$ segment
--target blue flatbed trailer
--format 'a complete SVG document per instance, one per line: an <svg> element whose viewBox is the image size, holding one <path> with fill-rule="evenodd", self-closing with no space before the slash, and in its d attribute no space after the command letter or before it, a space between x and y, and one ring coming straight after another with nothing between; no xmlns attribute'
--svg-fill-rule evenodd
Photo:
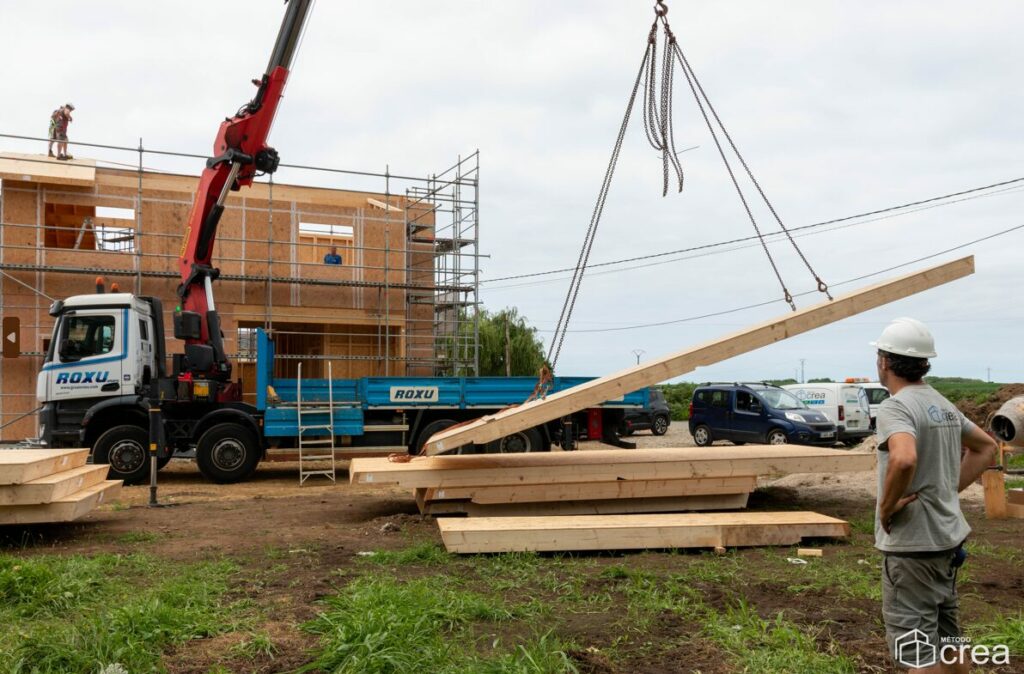
<svg viewBox="0 0 1024 674"><path fill-rule="evenodd" d="M336 439L336 451L361 455L402 451L417 453L426 438L448 426L482 416L525 401L533 392L537 382L536 377L366 377L355 379L280 378L274 376L274 341L263 329L256 330L257 414L262 420L262 431L266 444L271 447L296 447L299 431L299 408L300 386L304 418L311 414L324 429L309 429L303 437L325 436L328 423ZM649 403L649 390L643 389L564 418L476 449L480 451L546 451L554 444L573 449L578 439L597 439L623 446L617 435L625 410L646 407ZM561 391L591 381L594 377L555 377L549 393ZM333 405L327 408L328 399L333 398Z"/></svg>

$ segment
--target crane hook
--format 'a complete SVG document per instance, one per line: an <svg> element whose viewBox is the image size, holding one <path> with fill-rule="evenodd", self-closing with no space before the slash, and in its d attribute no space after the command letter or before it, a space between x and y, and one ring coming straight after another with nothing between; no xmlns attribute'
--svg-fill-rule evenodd
<svg viewBox="0 0 1024 674"><path fill-rule="evenodd" d="M664 0L656 0L655 12L658 17L665 17L668 12L668 8Z"/></svg>

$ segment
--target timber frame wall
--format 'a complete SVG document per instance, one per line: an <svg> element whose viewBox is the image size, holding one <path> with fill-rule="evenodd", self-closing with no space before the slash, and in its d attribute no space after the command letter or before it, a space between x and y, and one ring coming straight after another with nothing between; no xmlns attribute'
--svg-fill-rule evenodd
<svg viewBox="0 0 1024 674"><path fill-rule="evenodd" d="M381 173L382 191L350 191L261 182L230 196L220 225L213 261L223 274L214 286L228 352L234 355L236 378L241 377L247 397L254 400L254 327L272 329L277 342L277 375L293 377L301 360L305 377L326 376L325 360L331 360L334 377L471 374L477 370L477 157L475 153L447 171L392 192L401 182ZM37 435L35 415L13 421L36 407L35 383L54 324L47 311L51 299L95 292L94 277L101 276L124 292L158 296L164 303L168 355L183 348L171 335L171 314L177 304L178 256L197 181L195 176L100 167L85 158L61 163L41 155L0 153L0 314L21 319L21 357L0 361L0 427L0 441L14 441ZM327 266L322 258L336 244L344 263Z"/></svg>

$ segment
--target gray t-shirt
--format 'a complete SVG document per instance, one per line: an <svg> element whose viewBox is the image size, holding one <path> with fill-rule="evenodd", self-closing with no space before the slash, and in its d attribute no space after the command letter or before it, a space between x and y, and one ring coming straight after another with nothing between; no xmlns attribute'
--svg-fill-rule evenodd
<svg viewBox="0 0 1024 674"><path fill-rule="evenodd" d="M878 462L878 500L882 498L889 457L887 440L896 433L908 433L916 438L917 463L914 477L905 495L917 493L918 497L893 517L889 534L881 526L876 507L875 530L876 547L885 552L924 552L949 550L960 544L971 531L961 511L958 493L962 439L974 426L958 409L927 384L905 386L895 395L882 402L877 416Z"/></svg>

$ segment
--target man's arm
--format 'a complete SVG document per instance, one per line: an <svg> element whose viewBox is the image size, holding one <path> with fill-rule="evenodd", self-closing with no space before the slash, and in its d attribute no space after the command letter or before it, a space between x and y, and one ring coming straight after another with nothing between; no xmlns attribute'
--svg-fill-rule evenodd
<svg viewBox="0 0 1024 674"><path fill-rule="evenodd" d="M963 445L967 450L962 458L958 491L962 491L978 479L985 470L993 464L998 447L996 441L977 426L972 424L963 436Z"/></svg>
<svg viewBox="0 0 1024 674"><path fill-rule="evenodd" d="M908 504L917 498L917 494L903 495L912 482L916 469L917 458L916 439L911 433L899 432L888 437L886 442L889 454L887 470L882 493L879 500L879 515L882 526L886 532L890 532L892 517Z"/></svg>

